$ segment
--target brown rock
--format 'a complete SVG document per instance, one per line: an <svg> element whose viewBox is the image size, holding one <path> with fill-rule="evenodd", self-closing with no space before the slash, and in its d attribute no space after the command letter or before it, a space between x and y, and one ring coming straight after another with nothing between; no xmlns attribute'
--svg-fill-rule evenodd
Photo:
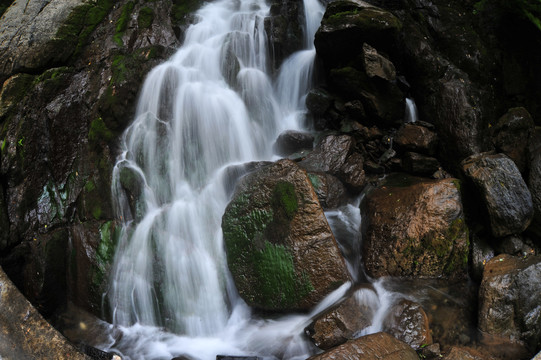
<svg viewBox="0 0 541 360"><path fill-rule="evenodd" d="M420 349L424 345L432 344L432 338L429 327L429 323L427 315L420 304L407 300L403 300L392 307L384 322L383 330L409 345L416 350Z"/></svg>
<svg viewBox="0 0 541 360"><path fill-rule="evenodd" d="M381 332L369 335L348 342L332 349L324 353L310 357L309 360L343 360L357 359L368 360L418 360L419 358L416 352L410 346L386 333Z"/></svg>
<svg viewBox="0 0 541 360"><path fill-rule="evenodd" d="M332 175L324 173L314 173L310 172L308 175L320 203L320 204L324 210L336 208L347 203L347 190L339 179Z"/></svg>
<svg viewBox="0 0 541 360"><path fill-rule="evenodd" d="M485 267L479 293L479 329L488 336L497 337L510 343L520 341L526 344L533 352L538 347L541 340L541 308L539 304L541 293L541 258L537 256L532 256L524 258L515 257L504 254L496 257L489 261Z"/></svg>
<svg viewBox="0 0 541 360"><path fill-rule="evenodd" d="M369 306L369 302L362 301L358 300L365 296L378 297L372 288L362 288L343 302L336 308L322 315L313 322L307 330L314 344L325 351L331 348L344 343L349 340L354 339L356 334L371 325L372 320L375 310Z"/></svg>
<svg viewBox="0 0 541 360"><path fill-rule="evenodd" d="M387 81L392 82L396 80L396 70L394 64L389 60L377 52L377 50L366 43L363 44L362 55L364 68L366 73L370 78L374 77L378 77Z"/></svg>
<svg viewBox="0 0 541 360"><path fill-rule="evenodd" d="M453 346L448 352L442 359L445 360L494 360L495 358L489 354L479 352L479 351L472 348L460 346Z"/></svg>
<svg viewBox="0 0 541 360"><path fill-rule="evenodd" d="M229 267L241 296L252 306L272 310L309 309L324 297L343 283L349 280L347 269L308 176L297 164L289 160L280 160L272 165L259 169L243 178L237 186L236 192L226 210L222 220L222 226Z"/></svg>
<svg viewBox="0 0 541 360"><path fill-rule="evenodd" d="M24 360L37 359L91 359L74 348L63 336L44 320L42 316L31 305L11 282L0 268L0 306L1 310L0 315L0 353L3 358Z"/></svg>
<svg viewBox="0 0 541 360"><path fill-rule="evenodd" d="M457 278L465 277L467 271L468 249L468 231L465 225L461 198L456 179L446 179L429 181L405 175L397 174L388 178L385 184L367 195L366 210L368 225L367 233L363 240L363 257L368 274L375 277L386 276L442 277Z"/></svg>
<svg viewBox="0 0 541 360"><path fill-rule="evenodd" d="M425 127L413 124L404 124L398 131L394 139L394 144L396 144L398 148L402 150L411 151L433 155L435 152L437 144L437 134Z"/></svg>
<svg viewBox="0 0 541 360"><path fill-rule="evenodd" d="M401 161L401 166L404 171L414 175L429 176L435 173L440 169L440 165L437 159L432 157L426 156L418 153L412 152L407 152L404 156Z"/></svg>

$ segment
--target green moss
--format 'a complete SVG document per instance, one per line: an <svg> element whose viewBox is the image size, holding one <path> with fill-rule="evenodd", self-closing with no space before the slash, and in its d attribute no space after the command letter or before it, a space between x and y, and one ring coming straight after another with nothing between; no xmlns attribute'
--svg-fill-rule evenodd
<svg viewBox="0 0 541 360"><path fill-rule="evenodd" d="M130 1L124 5L122 9L121 14L119 18L116 23L115 32L113 39L118 46L123 46L122 38L127 28L132 13L135 6L135 3L132 1Z"/></svg>
<svg viewBox="0 0 541 360"><path fill-rule="evenodd" d="M95 0L74 8L63 25L58 30L55 37L61 51L67 47L71 48L72 56L79 54L82 49L87 43L89 37L99 23L101 23L112 8L114 3L112 0Z"/></svg>
<svg viewBox="0 0 541 360"><path fill-rule="evenodd" d="M287 218L290 220L293 218L298 209L298 201L294 186L288 182L278 182L275 186L273 190L273 203L274 207L283 210Z"/></svg>
<svg viewBox="0 0 541 360"><path fill-rule="evenodd" d="M89 141L93 143L98 143L96 142L103 141L108 142L112 140L114 134L107 127L101 117L94 119L90 125L90 128L88 136Z"/></svg>
<svg viewBox="0 0 541 360"><path fill-rule="evenodd" d="M154 12L151 8L147 7L144 7L140 9L137 20L139 28L145 29L150 27L154 19Z"/></svg>
<svg viewBox="0 0 541 360"><path fill-rule="evenodd" d="M187 15L194 12L198 9L202 2L201 0L173 0L173 4L171 13L171 17L174 23L183 23L185 20Z"/></svg>
<svg viewBox="0 0 541 360"><path fill-rule="evenodd" d="M0 93L0 119L7 118L10 114L12 109L22 101L28 94L31 89L32 89L35 77L28 74L17 74L6 81L6 82Z"/></svg>
<svg viewBox="0 0 541 360"><path fill-rule="evenodd" d="M92 211L92 216L95 218L93 219L99 220L102 214L102 210L100 205L98 204L97 204L93 206Z"/></svg>
<svg viewBox="0 0 541 360"><path fill-rule="evenodd" d="M91 180L88 180L85 185L84 188L86 192L90 192L97 188L96 187L95 183Z"/></svg>
<svg viewBox="0 0 541 360"><path fill-rule="evenodd" d="M118 84L126 80L128 71L127 64L130 60L128 56L122 55L117 55L113 58L112 65L112 77L110 83L113 84Z"/></svg>
<svg viewBox="0 0 541 360"><path fill-rule="evenodd" d="M255 269L259 280L257 284L257 293L261 302L270 308L280 308L293 306L302 298L312 291L313 287L306 275L302 276L300 280L297 277L291 253L286 247L266 242L264 249L256 254Z"/></svg>
<svg viewBox="0 0 541 360"><path fill-rule="evenodd" d="M96 264L93 269L92 282L94 287L99 288L102 286L109 268L113 260L114 255L119 236L119 231L114 225L114 221L108 221L101 225L99 229L100 237L100 241L96 250L96 254L95 258Z"/></svg>

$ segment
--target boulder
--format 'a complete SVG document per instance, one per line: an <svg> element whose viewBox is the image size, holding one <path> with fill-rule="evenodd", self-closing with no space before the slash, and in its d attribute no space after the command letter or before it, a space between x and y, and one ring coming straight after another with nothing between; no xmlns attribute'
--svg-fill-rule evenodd
<svg viewBox="0 0 541 360"><path fill-rule="evenodd" d="M0 268L0 306L2 310L0 314L0 353L3 358L10 359L67 359L91 360L88 356L81 353L63 337L60 333L47 323L39 313L19 291Z"/></svg>
<svg viewBox="0 0 541 360"><path fill-rule="evenodd" d="M494 236L501 237L524 231L529 226L534 214L532 197L516 165L510 158L503 154L482 153L465 159L461 164L464 172L475 184L487 209L492 232Z"/></svg>
<svg viewBox="0 0 541 360"><path fill-rule="evenodd" d="M315 150L298 164L309 172L326 172L336 176L353 189L359 191L363 188L366 182L363 166L364 161L362 155L354 151L355 140L350 135L328 135L321 140Z"/></svg>
<svg viewBox="0 0 541 360"><path fill-rule="evenodd" d="M521 257L514 257L503 253L489 261L485 267L479 293L479 329L487 336L497 337L510 343L520 341L527 345L531 351L538 351L541 343L541 307L538 302L541 297L541 257L537 256Z"/></svg>
<svg viewBox="0 0 541 360"><path fill-rule="evenodd" d="M532 222L532 226L537 233L541 235L541 149L534 154L533 153L533 158L530 164L530 172L528 180L529 189L531 193L533 203L535 220Z"/></svg>
<svg viewBox="0 0 541 360"><path fill-rule="evenodd" d="M222 226L228 263L240 295L249 305L268 310L293 310L308 309L316 304L324 297L343 283L350 280L345 264L306 171L290 160L280 160L274 164L257 170L241 179L234 195L226 209L222 221Z"/></svg>
<svg viewBox="0 0 541 360"><path fill-rule="evenodd" d="M310 150L313 148L314 136L309 133L291 130L287 130L279 135L273 147L275 153L281 156L287 156L303 150Z"/></svg>
<svg viewBox="0 0 541 360"><path fill-rule="evenodd" d="M495 360L495 357L491 356L491 355L472 348L461 346L452 346L442 358L442 360Z"/></svg>
<svg viewBox="0 0 541 360"><path fill-rule="evenodd" d="M428 316L423 309L420 304L407 300L402 300L391 308L383 324L383 330L392 335L399 340L403 341L412 347L413 349L418 350L423 346L432 344L432 336L430 332Z"/></svg>
<svg viewBox="0 0 541 360"><path fill-rule="evenodd" d="M366 114L366 120L381 126L392 126L403 122L405 109L404 104L405 99L403 93L395 83L384 81L378 78L371 78L364 72L353 67L347 66L346 67L331 69L329 76L330 88L339 94L347 101L361 100L360 101Z"/></svg>
<svg viewBox="0 0 541 360"><path fill-rule="evenodd" d="M320 26L315 36L315 46L318 54L323 60L328 69L345 64L363 52L362 44L366 43L385 52L391 52L396 41L401 25L400 21L388 11L370 6L368 4L351 1L334 1L328 5Z"/></svg>
<svg viewBox="0 0 541 360"><path fill-rule="evenodd" d="M434 155L437 147L437 134L426 127L414 124L403 124L393 138L393 144L395 144L399 150L406 151L411 151L430 155Z"/></svg>
<svg viewBox="0 0 541 360"><path fill-rule="evenodd" d="M325 113L331 106L333 102L333 98L331 96L326 90L319 88L314 88L316 89L311 89L308 93L306 97L306 104L307 108L314 116L318 117L322 117Z"/></svg>
<svg viewBox="0 0 541 360"><path fill-rule="evenodd" d="M362 54L363 64L365 71L369 78L378 77L389 82L394 82L396 79L396 70L394 64L390 60L383 56L384 55L379 54L377 50L366 43L364 43L362 49Z"/></svg>
<svg viewBox="0 0 541 360"><path fill-rule="evenodd" d="M320 203L320 204L324 210L333 209L345 204L347 201L347 190L340 180L334 176L326 173L316 172L309 172L308 175Z"/></svg>
<svg viewBox="0 0 541 360"><path fill-rule="evenodd" d="M369 226L363 240L362 254L367 272L372 277L391 276L433 278L431 277L463 278L467 275L468 252L468 229L465 223L458 179L427 180L400 174L390 176L380 187L367 194L365 214Z"/></svg>
<svg viewBox="0 0 541 360"><path fill-rule="evenodd" d="M33 0L22 2L14 2L8 9L2 19L2 25L0 29L0 82L4 81L10 74L24 71L34 73L42 71L51 65L67 60L77 46L73 44L63 43L61 47L55 44L64 40L59 37L59 30L75 8L83 4L85 0L54 0L46 3L38 0Z"/></svg>
<svg viewBox="0 0 541 360"><path fill-rule="evenodd" d="M435 158L423 155L418 153L412 152L406 152L401 161L401 165L403 170L408 173L416 175L425 176L429 176L437 172L440 167L439 161Z"/></svg>
<svg viewBox="0 0 541 360"><path fill-rule="evenodd" d="M478 283L480 283L482 279L484 268L487 262L495 256L495 251L488 243L485 239L479 237L475 234L472 234L471 239L471 257L470 276Z"/></svg>
<svg viewBox="0 0 541 360"><path fill-rule="evenodd" d="M374 303L378 303L377 295L372 288L364 288L359 290L340 304L339 306L321 315L308 327L307 332L315 345L321 349L326 350L344 343L349 340L356 338L361 331L371 325L375 310Z"/></svg>
<svg viewBox="0 0 541 360"><path fill-rule="evenodd" d="M342 360L352 359L375 360L418 360L419 358L416 352L410 346L388 334L383 332L379 332L371 335L364 336L355 340L351 340L324 353L310 357L309 360Z"/></svg>
<svg viewBox="0 0 541 360"><path fill-rule="evenodd" d="M524 173L528 166L528 149L529 141L532 137L535 125L531 116L525 108L513 108L501 117L492 129L492 136L494 145L497 151L505 154L514 161L520 171Z"/></svg>

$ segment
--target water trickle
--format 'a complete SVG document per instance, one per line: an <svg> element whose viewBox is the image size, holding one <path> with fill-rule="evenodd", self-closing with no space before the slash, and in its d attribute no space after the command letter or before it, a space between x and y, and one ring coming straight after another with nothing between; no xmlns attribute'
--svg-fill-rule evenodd
<svg viewBox="0 0 541 360"><path fill-rule="evenodd" d="M418 114L417 107L414 100L411 98L406 98L405 103L406 101L405 122L408 123L414 123L419 120L418 119Z"/></svg>

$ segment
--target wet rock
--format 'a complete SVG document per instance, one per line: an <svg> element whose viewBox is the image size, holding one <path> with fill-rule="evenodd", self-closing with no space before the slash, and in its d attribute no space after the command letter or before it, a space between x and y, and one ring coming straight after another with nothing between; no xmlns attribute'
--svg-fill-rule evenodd
<svg viewBox="0 0 541 360"><path fill-rule="evenodd" d="M416 352L410 346L403 342L384 332L380 332L349 341L328 351L321 354L310 357L309 360L341 360L362 358L364 360L390 360L394 359L407 360L418 360L419 358Z"/></svg>
<svg viewBox="0 0 541 360"><path fill-rule="evenodd" d="M7 359L62 359L66 358L75 359L89 359L91 358L76 350L65 338L43 319L41 315L31 305L8 278L0 268L0 306L2 310L0 317L0 354Z"/></svg>
<svg viewBox="0 0 541 360"><path fill-rule="evenodd" d="M528 147L529 141L532 137L535 125L533 120L527 110L523 108L513 108L500 118L492 130L493 143L497 151L505 154L514 161L520 171L524 172L528 166Z"/></svg>
<svg viewBox="0 0 541 360"><path fill-rule="evenodd" d="M308 327L307 331L314 344L321 349L327 350L344 343L349 340L354 339L362 330L371 325L372 320L375 310L371 305L378 302L377 295L373 289L365 288L357 291L343 302L336 308L320 316ZM370 300L365 300L370 297Z"/></svg>
<svg viewBox="0 0 541 360"><path fill-rule="evenodd" d="M431 155L435 154L437 143L437 137L436 133L427 128L428 127L412 124L403 124L394 137L393 142L397 147L399 149L403 151L411 151Z"/></svg>
<svg viewBox="0 0 541 360"><path fill-rule="evenodd" d="M301 49L303 45L304 33L302 24L304 24L304 3L299 0L292 1L274 0L271 3L270 14L265 20L265 30L268 35L270 45L272 64L274 69L278 69L284 59L285 59L294 52Z"/></svg>
<svg viewBox="0 0 541 360"><path fill-rule="evenodd" d="M435 158L423 155L418 153L412 152L406 152L403 157L401 164L404 171L414 175L429 176L437 172L440 167L439 161Z"/></svg>
<svg viewBox="0 0 541 360"><path fill-rule="evenodd" d="M443 360L495 360L495 358L489 354L479 352L478 350L472 348L461 346L452 346L445 356L442 357Z"/></svg>
<svg viewBox="0 0 541 360"><path fill-rule="evenodd" d="M471 247L471 265L470 274L473 279L479 283L481 282L485 265L491 259L495 256L495 252L493 248L488 244L486 240L474 234L471 237L472 246Z"/></svg>
<svg viewBox="0 0 541 360"><path fill-rule="evenodd" d="M319 201L324 210L333 209L345 204L347 201L347 190L340 180L334 176L326 173L309 172L308 175Z"/></svg>
<svg viewBox="0 0 541 360"><path fill-rule="evenodd" d="M428 318L420 304L407 300L403 300L392 307L383 324L383 330L392 335L399 340L403 341L416 350L420 349L424 345L432 344L432 337L430 331Z"/></svg>
<svg viewBox="0 0 541 360"><path fill-rule="evenodd" d="M463 171L475 184L480 193L488 212L492 232L494 236L501 237L524 231L529 226L534 214L532 196L514 162L509 158L502 154L483 153L469 157L462 162Z"/></svg>
<svg viewBox="0 0 541 360"><path fill-rule="evenodd" d="M388 59L377 52L377 50L366 43L364 43L362 49L362 53L363 65L366 73L370 78L377 77L387 81L392 82L396 80L396 70L394 64Z"/></svg>
<svg viewBox="0 0 541 360"><path fill-rule="evenodd" d="M439 358L441 354L440 345L439 343L436 343L423 347L420 350L420 354L426 358L428 359Z"/></svg>
<svg viewBox="0 0 541 360"><path fill-rule="evenodd" d="M318 117L322 117L330 107L332 105L333 99L329 93L323 89L317 88L309 91L306 97L306 104L307 108L314 116Z"/></svg>
<svg viewBox="0 0 541 360"><path fill-rule="evenodd" d="M287 156L300 151L305 150L310 150L313 148L314 136L308 133L304 132L289 130L280 134L275 143L273 149L275 153L281 156Z"/></svg>
<svg viewBox="0 0 541 360"><path fill-rule="evenodd" d="M376 48L389 53L395 44L401 24L399 20L390 12L353 1L335 1L328 5L320 26L315 36L315 45L318 55L322 58L329 69L345 63L362 53L362 43L367 43ZM359 44L352 47L351 44Z"/></svg>
<svg viewBox="0 0 541 360"><path fill-rule="evenodd" d="M530 165L530 172L528 182L529 187L532 197L535 218L532 222L532 228L537 234L541 234L541 148L533 154L533 158Z"/></svg>
<svg viewBox="0 0 541 360"><path fill-rule="evenodd" d="M128 162L126 161L123 163L118 164L119 172L119 182L125 193L129 206L131 214L129 214L131 217L124 220L134 220L138 222L142 219L146 210L146 206L144 196L145 181L142 174L133 167L129 166Z"/></svg>
<svg viewBox="0 0 541 360"><path fill-rule="evenodd" d="M227 254L228 264L240 294L247 303L256 307L271 310L309 309L338 286L349 280L347 269L306 172L290 160L281 160L274 164L256 171L244 177L237 186L236 192L226 210L222 220L222 226Z"/></svg>
<svg viewBox="0 0 541 360"><path fill-rule="evenodd" d="M541 339L541 308L538 301L541 295L541 258L537 256L532 256L521 258L503 254L494 258L486 265L479 291L479 329L488 336L497 337L510 343L520 341L527 345L531 351L537 350Z"/></svg>
<svg viewBox="0 0 541 360"><path fill-rule="evenodd" d="M340 68L332 69L329 76L331 88L343 97L347 101L360 100L367 115L367 120L380 126L391 126L402 122L404 117L404 95L396 84L383 81L375 81L379 79L371 79L363 72L352 67L344 67Z"/></svg>
<svg viewBox="0 0 541 360"><path fill-rule="evenodd" d="M364 160L361 154L354 152L354 139L348 135L329 135L322 139L314 151L298 164L309 172L326 172L336 176L352 189L359 192L365 186L366 182L364 170Z"/></svg>
<svg viewBox="0 0 541 360"><path fill-rule="evenodd" d="M372 277L391 276L400 276L462 278L466 276L468 257L468 230L465 223L461 198L457 179L427 180L400 174L396 174L389 177L384 184L367 195L365 211L369 225L363 243L362 253L367 273Z"/></svg>

